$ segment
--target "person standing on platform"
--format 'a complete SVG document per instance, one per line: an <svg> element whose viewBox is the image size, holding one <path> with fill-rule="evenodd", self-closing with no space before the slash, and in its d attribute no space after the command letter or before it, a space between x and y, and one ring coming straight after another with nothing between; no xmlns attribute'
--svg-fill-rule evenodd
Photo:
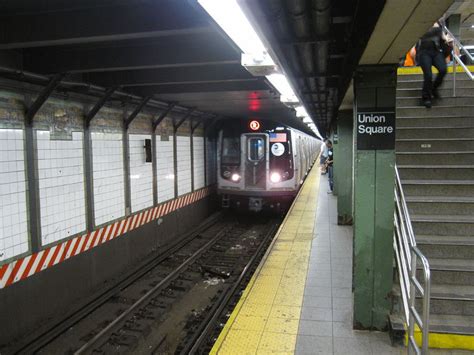
<svg viewBox="0 0 474 355"><path fill-rule="evenodd" d="M328 193L332 193L334 184L333 179L334 178L333 173L333 165L334 159L332 143L330 140L327 140L326 144L328 148L328 156L326 160L326 165L328 174L328 178L330 191L328 191Z"/></svg>
<svg viewBox="0 0 474 355"><path fill-rule="evenodd" d="M443 79L446 75L447 69L445 58L449 51L442 29L439 23L437 22L421 37L417 45L417 62L422 68L424 78L422 92L422 99L423 105L427 108L431 108L432 104L432 99L440 98L437 89L442 83ZM436 77L435 81L432 80L432 65L437 69L439 73Z"/></svg>
<svg viewBox="0 0 474 355"><path fill-rule="evenodd" d="M326 165L325 165L328 155L328 149L327 145L328 139L325 139L323 143L322 144L321 148L320 161L321 175L325 175L326 173Z"/></svg>

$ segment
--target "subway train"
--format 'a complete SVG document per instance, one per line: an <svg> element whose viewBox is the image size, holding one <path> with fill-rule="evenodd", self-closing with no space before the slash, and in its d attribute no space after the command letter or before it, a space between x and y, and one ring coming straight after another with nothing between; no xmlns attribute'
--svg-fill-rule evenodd
<svg viewBox="0 0 474 355"><path fill-rule="evenodd" d="M284 212L290 205L314 162L319 154L321 144L320 140L294 129L271 121L257 120L231 122L218 131L217 157L218 169L218 193L221 198L222 208L235 208L239 210L258 212L265 210L272 210L276 212Z"/></svg>

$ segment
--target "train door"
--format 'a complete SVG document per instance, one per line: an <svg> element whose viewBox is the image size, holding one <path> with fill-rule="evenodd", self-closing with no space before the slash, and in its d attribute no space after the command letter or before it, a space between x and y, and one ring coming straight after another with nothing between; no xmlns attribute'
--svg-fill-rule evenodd
<svg viewBox="0 0 474 355"><path fill-rule="evenodd" d="M244 174L245 178L245 188L251 189L266 190L266 184L268 164L268 135L264 134L246 134L242 136L242 146L245 147L245 170Z"/></svg>

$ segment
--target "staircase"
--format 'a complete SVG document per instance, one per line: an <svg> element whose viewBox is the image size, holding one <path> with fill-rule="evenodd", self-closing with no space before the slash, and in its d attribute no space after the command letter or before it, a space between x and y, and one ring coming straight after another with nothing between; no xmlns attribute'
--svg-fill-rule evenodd
<svg viewBox="0 0 474 355"><path fill-rule="evenodd" d="M439 92L441 97L430 110L423 107L420 102L422 82L422 75L399 75L397 87L397 121L396 158L418 246L430 262L432 283L431 294L430 333L474 336L474 83L466 77L464 73L457 73L456 90L456 97L452 97L452 74L448 74ZM462 349L462 342L456 341ZM473 337L467 342L474 342Z"/></svg>

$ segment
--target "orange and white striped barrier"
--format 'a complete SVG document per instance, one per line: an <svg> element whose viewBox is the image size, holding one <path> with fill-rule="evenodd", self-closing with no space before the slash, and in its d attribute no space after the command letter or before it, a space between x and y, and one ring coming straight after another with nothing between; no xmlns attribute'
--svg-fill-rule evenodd
<svg viewBox="0 0 474 355"><path fill-rule="evenodd" d="M37 273L60 263L72 257L80 254L125 234L141 226L204 198L211 193L212 187L207 187L169 201L114 222L98 229L75 237L30 255L21 258L0 266L0 290L12 284L25 279Z"/></svg>

